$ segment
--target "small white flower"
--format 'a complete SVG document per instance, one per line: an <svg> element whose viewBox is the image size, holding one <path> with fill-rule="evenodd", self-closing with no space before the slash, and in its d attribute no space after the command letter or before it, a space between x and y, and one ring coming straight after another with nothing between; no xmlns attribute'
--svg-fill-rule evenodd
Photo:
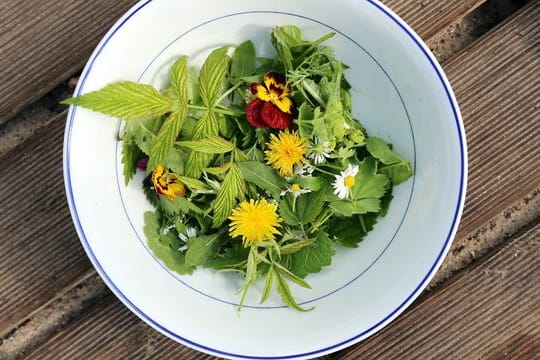
<svg viewBox="0 0 540 360"><path fill-rule="evenodd" d="M192 227L187 227L186 229L186 233L179 233L178 235L180 239L181 240L186 243L187 243L188 240L196 237L197 233L197 232L196 228Z"/></svg>
<svg viewBox="0 0 540 360"><path fill-rule="evenodd" d="M355 183L355 177L359 170L359 165L350 165L343 171L342 171L340 175L335 175L335 181L333 182L334 192L340 199L344 199L348 197L350 189Z"/></svg>
<svg viewBox="0 0 540 360"><path fill-rule="evenodd" d="M285 190L280 193L280 196L284 196L288 193L290 192L296 197L306 193L309 193L313 190L307 189L302 189L297 183L293 183L292 185Z"/></svg>
<svg viewBox="0 0 540 360"><path fill-rule="evenodd" d="M309 152L308 158L313 160L316 165L325 162L330 155L331 151L333 150L331 145L329 141L322 141L319 137L315 137L312 143L311 142L309 148Z"/></svg>
<svg viewBox="0 0 540 360"><path fill-rule="evenodd" d="M312 165L308 163L305 163L301 165L303 166L295 167L295 169L293 177L298 177L311 176L315 169Z"/></svg>

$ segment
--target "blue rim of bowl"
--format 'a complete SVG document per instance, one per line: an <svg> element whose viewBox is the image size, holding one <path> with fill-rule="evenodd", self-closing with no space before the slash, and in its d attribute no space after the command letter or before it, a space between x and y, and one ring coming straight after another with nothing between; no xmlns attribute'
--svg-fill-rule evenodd
<svg viewBox="0 0 540 360"><path fill-rule="evenodd" d="M467 152L465 144L465 135L458 106L448 81L434 57L420 39L408 25L384 5L375 0L364 0L380 11L402 29L416 45L428 60L440 81L451 107L456 124L460 148L460 183L458 199L449 231L442 248L430 269L412 292L390 313L374 325L358 334L333 345L304 353L280 356L253 356L231 353L208 347L189 340L165 328L149 317L126 297L117 287L102 268L89 245L79 219L73 196L71 181L68 151L71 139L71 127L73 122L74 106L70 107L65 131L64 144L64 177L67 200L75 227L84 248L92 263L113 293L130 309L145 322L169 337L193 348L216 355L246 359L290 359L303 358L327 354L351 345L367 337L383 327L404 311L413 300L419 295L440 265L449 248L456 231L462 213L466 186L466 162ZM113 27L102 40L92 55L82 75L83 82L88 75L91 65L99 55L107 43L122 26L134 15L154 0L147 0L139 3L127 12ZM80 91L82 82L80 82L76 91Z"/></svg>

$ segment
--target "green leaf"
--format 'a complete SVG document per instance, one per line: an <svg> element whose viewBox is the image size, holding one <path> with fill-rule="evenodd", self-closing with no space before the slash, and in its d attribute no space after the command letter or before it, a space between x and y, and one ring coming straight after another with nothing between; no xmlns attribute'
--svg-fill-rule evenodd
<svg viewBox="0 0 540 360"><path fill-rule="evenodd" d="M197 179L192 178L183 176L178 176L179 180L191 190L194 191L207 191L211 189L207 184Z"/></svg>
<svg viewBox="0 0 540 360"><path fill-rule="evenodd" d="M165 120L156 137L150 150L150 157L148 165L148 169L153 169L164 162L168 154L180 132L187 115L188 110L186 106L173 113Z"/></svg>
<svg viewBox="0 0 540 360"><path fill-rule="evenodd" d="M129 81L123 81L110 84L99 90L87 93L77 97L72 98L62 101L63 104L76 105L111 116L128 120L140 119L141 118L162 115L170 111L172 105L172 101L150 85L141 84Z"/></svg>
<svg viewBox="0 0 540 360"><path fill-rule="evenodd" d="M199 82L200 94L202 101L205 106L210 108L214 106L222 90L229 62L229 58L227 55L228 47L222 47L212 51L202 66L199 78Z"/></svg>
<svg viewBox="0 0 540 360"><path fill-rule="evenodd" d="M219 136L211 136L199 140L185 141L181 141L176 144L190 149L194 151L201 152L207 154L221 154L229 152L235 149L235 145Z"/></svg>
<svg viewBox="0 0 540 360"><path fill-rule="evenodd" d="M315 240L312 239L308 240L299 240L292 243L289 243L280 247L280 251L281 255L287 255L292 254L304 248L304 247L312 245L314 241Z"/></svg>
<svg viewBox="0 0 540 360"><path fill-rule="evenodd" d="M220 175L226 172L230 167L232 163L230 162L228 162L219 167L206 168L204 171L211 174L216 175Z"/></svg>
<svg viewBox="0 0 540 360"><path fill-rule="evenodd" d="M311 289L311 287L307 282L284 267L277 263L273 266L275 266L276 271L288 278L295 283L300 286L309 289Z"/></svg>
<svg viewBox="0 0 540 360"><path fill-rule="evenodd" d="M218 123L218 115L209 109L203 115L201 119L197 123L194 130L193 139L198 140L212 136L217 136L219 132ZM199 178L205 168L207 168L213 158L213 155L193 151L188 154L185 169L185 175L195 178Z"/></svg>
<svg viewBox="0 0 540 360"><path fill-rule="evenodd" d="M189 71L187 65L187 56L182 56L177 59L171 68L170 77L171 85L177 97L183 105L187 105L188 101L188 73Z"/></svg>
<svg viewBox="0 0 540 360"><path fill-rule="evenodd" d="M366 141L366 149L370 152L372 156L381 161L383 164L388 165L403 162L405 162L405 160L395 153L385 141L379 137L371 136Z"/></svg>
<svg viewBox="0 0 540 360"><path fill-rule="evenodd" d="M304 312L312 310L315 307L308 308L304 308L298 305L291 293L290 287L280 273L276 271L275 273L274 271L276 283L276 289L282 300L284 304L299 311Z"/></svg>
<svg viewBox="0 0 540 360"><path fill-rule="evenodd" d="M413 172L410 163L406 162L399 163L383 167L378 170L383 174L385 174L389 178L393 185L397 185L402 183L409 179L413 174Z"/></svg>
<svg viewBox="0 0 540 360"><path fill-rule="evenodd" d="M180 274L190 274L194 269L191 267L186 265L185 260L185 256L176 248L171 247L170 242L164 241L160 233L160 228L158 216L153 212L146 212L144 215L145 224L143 230L148 242L149 247L156 257L160 259L169 269Z"/></svg>
<svg viewBox="0 0 540 360"><path fill-rule="evenodd" d="M302 187L301 188L309 189L313 191L318 191L324 186L325 182L325 181L322 177L304 176L306 177L302 177L298 180L298 184Z"/></svg>
<svg viewBox="0 0 540 360"><path fill-rule="evenodd" d="M344 216L348 217L354 214L364 214L370 212L376 212L380 211L380 199L374 198L364 198L366 199L352 200L336 200L329 203L330 208L338 215Z"/></svg>
<svg viewBox="0 0 540 360"><path fill-rule="evenodd" d="M236 199L240 199L244 196L245 188L245 183L242 174L237 166L233 163L232 163L224 180L222 185L219 190L213 206L214 209L213 228L220 226L230 215L236 203Z"/></svg>
<svg viewBox="0 0 540 360"><path fill-rule="evenodd" d="M271 168L260 162L254 161L244 161L237 164L246 181L254 184L270 192L274 198L278 198L280 193L287 187L288 183Z"/></svg>
<svg viewBox="0 0 540 360"><path fill-rule="evenodd" d="M332 241L326 232L320 231L315 240L310 246L307 246L293 254L289 255L291 260L289 270L293 273L302 278L305 278L310 273L316 273L321 271L322 267L330 265L335 252Z"/></svg>
<svg viewBox="0 0 540 360"><path fill-rule="evenodd" d="M237 267L241 264L245 262L248 256L249 248L244 247L240 242L236 242L232 247L228 249L223 253L217 255L208 261L205 265L207 267L219 270L222 269L227 269Z"/></svg>
<svg viewBox="0 0 540 360"><path fill-rule="evenodd" d="M261 298L260 303L261 304L265 302L268 298L270 294L274 281L275 274L274 273L274 267L272 266L271 265L266 275L266 279Z"/></svg>
<svg viewBox="0 0 540 360"><path fill-rule="evenodd" d="M323 210L324 202L326 195L325 191L314 191L314 192L303 194L297 197L290 193L285 196L279 203L279 211L285 223L290 225L305 224L315 220L322 210Z"/></svg>
<svg viewBox="0 0 540 360"><path fill-rule="evenodd" d="M242 78L247 76L251 76L255 72L256 68L256 58L255 49L253 44L249 39L236 47L235 51L233 53L231 59L231 67L229 75L232 84L236 83Z"/></svg>
<svg viewBox="0 0 540 360"><path fill-rule="evenodd" d="M129 182L133 177L137 169L136 165L138 160L142 158L144 154L134 142L130 141L125 141L122 146L122 156L123 172L125 185L128 185Z"/></svg>
<svg viewBox="0 0 540 360"><path fill-rule="evenodd" d="M185 260L186 266L194 267L197 266L205 265L208 260L215 254L218 249L220 245L220 241L223 231L222 231L209 235L199 236L189 240L188 244L188 248L185 255Z"/></svg>
<svg viewBox="0 0 540 360"><path fill-rule="evenodd" d="M358 245L364 238L368 232L372 230L377 221L378 213L371 213L369 214L361 215L344 218L333 218L328 227L330 236L335 237L338 242L342 245L348 247L356 248Z"/></svg>
<svg viewBox="0 0 540 360"><path fill-rule="evenodd" d="M355 183L351 190L351 192L353 199L376 198L382 197L385 193L389 185L389 180L387 176L382 174L376 174L372 159L368 157L360 165L359 173L357 174Z"/></svg>
<svg viewBox="0 0 540 360"><path fill-rule="evenodd" d="M159 196L159 204L161 209L168 215L177 215L181 213L188 214L190 211L197 214L202 214L205 212L192 202L185 198L180 196L176 197L173 201L163 196Z"/></svg>

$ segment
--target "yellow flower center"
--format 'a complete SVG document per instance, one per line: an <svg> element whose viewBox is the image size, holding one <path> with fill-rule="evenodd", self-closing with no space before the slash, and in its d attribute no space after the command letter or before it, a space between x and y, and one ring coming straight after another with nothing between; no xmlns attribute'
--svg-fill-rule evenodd
<svg viewBox="0 0 540 360"><path fill-rule="evenodd" d="M295 192L299 192L301 190L300 186L296 183L293 183L291 186L291 190Z"/></svg>
<svg viewBox="0 0 540 360"><path fill-rule="evenodd" d="M269 203L264 198L259 200L250 199L249 201L243 200L233 211L229 218L231 222L229 226L229 230L231 237L236 237L241 236L245 247L257 244L264 241L274 239L276 234L281 234L277 228L282 220L277 214L277 205Z"/></svg>
<svg viewBox="0 0 540 360"><path fill-rule="evenodd" d="M345 177L344 181L344 185L348 188L350 188L354 186L355 182L355 178L356 177L348 175L350 176Z"/></svg>
<svg viewBox="0 0 540 360"><path fill-rule="evenodd" d="M280 172L281 175L289 177L293 176L293 166L302 164L304 160L304 156L307 151L307 147L303 139L302 140L296 131L289 133L288 128L284 131L281 131L278 136L271 134L270 141L267 145L267 149L265 152L267 163Z"/></svg>

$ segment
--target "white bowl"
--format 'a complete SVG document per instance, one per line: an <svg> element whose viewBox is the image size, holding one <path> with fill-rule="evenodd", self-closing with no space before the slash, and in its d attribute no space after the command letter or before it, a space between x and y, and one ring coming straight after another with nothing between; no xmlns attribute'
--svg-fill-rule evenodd
<svg viewBox="0 0 540 360"><path fill-rule="evenodd" d="M345 74L353 87L353 113L367 127L369 134L383 137L414 166L416 176L396 188L390 210L357 249L339 249L332 266L307 278L314 290L293 288L299 302L316 306L312 312L300 313L282 306L276 293L263 305L259 305L260 285L252 288L240 316L236 310L242 278L198 269L193 276L180 276L169 271L148 249L142 230L144 211L150 208L141 190L142 175L124 187L117 137L119 121L79 108L71 108L66 127L64 154L64 171L67 196L74 222L84 248L99 274L123 303L143 320L170 338L204 352L229 358L307 358L323 355L351 345L375 333L394 319L419 295L437 270L450 246L461 215L465 194L467 158L464 131L457 104L449 84L436 60L415 33L392 12L376 1L344 0L330 2L319 0L280 0L269 2L237 0L211 1L145 0L136 5L118 21L99 44L81 76L76 95L98 89L113 81L131 80L163 86L171 62L181 54L190 55L192 65L199 65L212 49L225 44L237 44L247 39L254 40L258 54L270 54L269 30L276 25L296 24L302 28L307 38L314 39L328 32L337 32L328 43L350 68Z"/></svg>

